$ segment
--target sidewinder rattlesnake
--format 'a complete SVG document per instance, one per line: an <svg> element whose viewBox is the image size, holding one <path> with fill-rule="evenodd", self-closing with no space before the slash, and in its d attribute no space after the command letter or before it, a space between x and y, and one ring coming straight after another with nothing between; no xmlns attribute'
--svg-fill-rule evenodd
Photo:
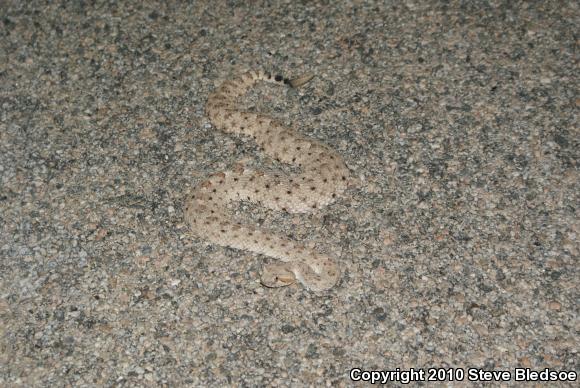
<svg viewBox="0 0 580 388"><path fill-rule="evenodd" d="M303 213L312 212L331 203L346 189L349 176L349 170L340 155L326 145L304 137L271 118L258 113L242 111L237 107L236 99L244 95L258 80L297 87L309 81L313 77L306 75L291 80L260 71L250 71L233 80L227 81L209 96L206 106L206 112L214 126L221 131L252 136L267 155L279 161L299 167L302 173L290 176L272 175L238 166L231 170L213 174L194 189L185 204L185 217L193 234L212 243L262 254L282 261L264 267L261 282L268 287L277 287L291 284L298 280L308 289L314 291L324 291L334 286L340 278L340 271L337 264L331 257L309 248L303 244L273 232L237 222L226 208L231 201L248 200L275 210L282 210L291 213Z"/></svg>

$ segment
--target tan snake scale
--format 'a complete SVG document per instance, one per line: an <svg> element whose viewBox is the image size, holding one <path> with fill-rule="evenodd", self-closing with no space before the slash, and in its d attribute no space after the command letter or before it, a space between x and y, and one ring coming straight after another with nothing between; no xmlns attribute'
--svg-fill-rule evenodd
<svg viewBox="0 0 580 388"><path fill-rule="evenodd" d="M225 132L251 136L269 157L299 167L302 172L296 175L270 175L261 171L250 170L240 166L231 170L213 174L195 188L185 204L185 217L194 235L215 244L249 251L275 258L281 261L264 267L261 280L264 285L270 287L284 286L298 281L311 291L324 291L334 286L340 278L340 268L334 259L285 236L236 221L227 206L233 201L248 200L272 209L296 213L312 212L329 204L346 189L349 176L349 171L341 156L328 146L307 138L267 116L257 113L243 111L238 108L237 100L259 81L264 81L297 87L313 78L307 76L290 80L261 71L250 71L236 79L225 82L209 96L206 106L206 112L215 127Z"/></svg>

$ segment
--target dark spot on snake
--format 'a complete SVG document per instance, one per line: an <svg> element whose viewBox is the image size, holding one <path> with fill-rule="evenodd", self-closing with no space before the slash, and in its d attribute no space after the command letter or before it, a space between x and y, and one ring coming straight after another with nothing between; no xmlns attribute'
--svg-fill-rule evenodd
<svg viewBox="0 0 580 388"><path fill-rule="evenodd" d="M283 77L280 75L276 75L275 77L275 81L279 82L283 80Z"/></svg>

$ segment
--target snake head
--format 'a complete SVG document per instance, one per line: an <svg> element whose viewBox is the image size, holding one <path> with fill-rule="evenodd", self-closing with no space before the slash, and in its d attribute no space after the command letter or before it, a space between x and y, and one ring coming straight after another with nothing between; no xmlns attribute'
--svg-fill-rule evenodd
<svg viewBox="0 0 580 388"><path fill-rule="evenodd" d="M274 288L287 286L292 284L296 282L296 278L294 274L289 265L285 263L276 264L265 266L261 277L261 282L265 287Z"/></svg>

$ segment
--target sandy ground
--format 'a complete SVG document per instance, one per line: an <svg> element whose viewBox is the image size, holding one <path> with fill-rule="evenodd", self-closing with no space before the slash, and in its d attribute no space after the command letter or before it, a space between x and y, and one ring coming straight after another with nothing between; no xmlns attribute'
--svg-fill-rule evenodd
<svg viewBox="0 0 580 388"><path fill-rule="evenodd" d="M445 384L468 385L473 368L511 373L506 385L515 384L515 368L578 372L578 293L579 173L577 33L580 13L576 2L453 1L443 2L288 1L275 3L233 1L180 3L63 1L50 3L1 1L0 12L0 386L178 386L351 385L350 370L415 371L444 368ZM286 232L337 256L344 274L336 288L324 294L312 294L299 286L265 289L258 283L262 265L270 259L245 252L209 245L190 236L181 211L186 194L208 174L228 168L241 159L257 166L275 166L250 140L215 131L204 114L205 98L222 81L253 67L292 76L311 70L317 78L301 90L284 90L268 85L259 86L243 101L246 107L271 115L311 137L331 145L343 155L357 182L338 202L309 216L291 216L243 202L237 209L241 219Z"/></svg>

